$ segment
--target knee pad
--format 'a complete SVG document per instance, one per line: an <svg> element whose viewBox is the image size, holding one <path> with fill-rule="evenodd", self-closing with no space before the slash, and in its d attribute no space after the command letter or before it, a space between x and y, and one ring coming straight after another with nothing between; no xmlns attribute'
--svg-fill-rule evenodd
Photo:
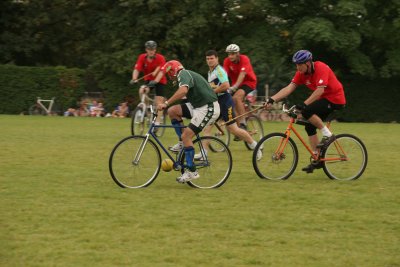
<svg viewBox="0 0 400 267"><path fill-rule="evenodd" d="M317 134L316 128L317 129L314 125L313 125L309 123L310 124L306 124L305 129L307 133L308 136L312 136L316 134Z"/></svg>
<svg viewBox="0 0 400 267"><path fill-rule="evenodd" d="M304 119L305 118L307 120L314 114L307 109L306 107L301 113Z"/></svg>

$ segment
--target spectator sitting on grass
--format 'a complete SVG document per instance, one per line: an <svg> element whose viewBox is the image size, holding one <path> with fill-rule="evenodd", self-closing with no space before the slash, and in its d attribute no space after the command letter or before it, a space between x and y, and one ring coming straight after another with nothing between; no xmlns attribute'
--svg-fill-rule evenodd
<svg viewBox="0 0 400 267"><path fill-rule="evenodd" d="M127 102L122 102L112 113L112 117L126 118L127 117L129 113L129 109L128 104Z"/></svg>

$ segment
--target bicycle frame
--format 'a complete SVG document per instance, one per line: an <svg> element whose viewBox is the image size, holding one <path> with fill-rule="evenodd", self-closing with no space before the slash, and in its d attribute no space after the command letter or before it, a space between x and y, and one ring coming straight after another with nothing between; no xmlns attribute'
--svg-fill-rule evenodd
<svg viewBox="0 0 400 267"><path fill-rule="evenodd" d="M158 145L164 152L173 162L174 169L177 170L182 170L186 167L188 167L186 165L182 165L178 160L182 158L183 150L182 150L176 155L176 159L174 159L174 158L171 154L164 146L156 135L154 130L152 129L157 128L175 128L178 126L168 125L157 125L155 124L157 117L157 110L155 113L152 106L150 106L151 111L153 115L153 119L149 129L145 136L146 137L144 141L141 145L134 159L133 164L137 164L138 160L139 161L145 147L150 136L155 140ZM197 167L206 166L208 166L209 162L207 157L205 157L206 160L196 164ZM204 148L202 142L199 142L200 144L201 151L204 151ZM196 138L200 138L199 134L195 134ZM185 128L188 126L179 126L179 128Z"/></svg>
<svg viewBox="0 0 400 267"><path fill-rule="evenodd" d="M42 99L39 97L37 97L37 99L36 103L44 110L45 110L46 114L49 115L51 114L52 109L54 102L55 97L54 99L54 97L51 99L50 100ZM48 108L41 102L48 103L49 103Z"/></svg>
<svg viewBox="0 0 400 267"><path fill-rule="evenodd" d="M148 103L147 105L146 102L151 103L155 102L154 101L153 99L149 97L149 93L146 92L142 94L141 98L141 102L139 103L138 103L137 107L141 107L143 110L144 111L146 111L148 107ZM144 115L145 112L144 112L142 116L141 121L143 121Z"/></svg>
<svg viewBox="0 0 400 267"><path fill-rule="evenodd" d="M292 114L293 107L290 109L286 109L284 104L283 109L283 111L291 115L289 123L284 133L286 137L282 139L275 153L279 156L282 154L287 144L292 132L295 134L309 153L314 161L342 161L347 160L347 157L345 152L338 141L334 141L334 144L336 148L340 153L338 153L342 156L338 158L320 158L321 152L323 150L319 149L317 154L314 154L310 147L295 128L294 124L298 123L297 119L293 117L294 111ZM330 128L331 121L327 121L327 127ZM310 123L308 122L301 122L304 123Z"/></svg>

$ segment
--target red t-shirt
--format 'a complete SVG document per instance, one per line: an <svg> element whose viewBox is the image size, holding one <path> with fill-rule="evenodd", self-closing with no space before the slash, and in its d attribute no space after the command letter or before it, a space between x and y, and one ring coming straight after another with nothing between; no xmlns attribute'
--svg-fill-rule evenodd
<svg viewBox="0 0 400 267"><path fill-rule="evenodd" d="M246 76L244 78L243 82L239 85L239 89L241 85L246 85L254 90L256 87L257 83L257 79L252 66L248 57L244 55L239 55L240 58L238 63L235 63L231 61L228 57L224 59L223 67L227 73L229 78L230 78L232 85L236 84L239 75L242 71L246 72Z"/></svg>
<svg viewBox="0 0 400 267"><path fill-rule="evenodd" d="M321 86L325 87L324 93L320 97L324 98L335 104L346 104L346 99L344 94L344 90L342 85L328 65L320 61L316 61L314 64L314 73L310 74L303 74L298 71L295 74L295 75L291 81L297 85L301 85L303 84L313 91L317 90L317 87Z"/></svg>
<svg viewBox="0 0 400 267"><path fill-rule="evenodd" d="M142 53L144 54L140 54L134 67L134 69L139 70L137 71L142 72L146 75L152 72L158 67L162 67L166 62L165 57L160 54L155 54L155 58L151 60L147 58L147 53ZM154 75L150 75L144 78L144 80L149 81L153 80L156 78L152 76ZM167 80L165 76L163 76L159 83L163 84L167 84Z"/></svg>

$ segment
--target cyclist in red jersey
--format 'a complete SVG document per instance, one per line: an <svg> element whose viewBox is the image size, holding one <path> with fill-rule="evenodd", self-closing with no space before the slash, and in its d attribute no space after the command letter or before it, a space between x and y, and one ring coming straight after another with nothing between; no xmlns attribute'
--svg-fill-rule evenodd
<svg viewBox="0 0 400 267"><path fill-rule="evenodd" d="M139 95L141 99L143 93L148 93L150 90L150 88L155 88L155 105L162 104L165 100L165 92L164 88L167 83L167 80L165 76L163 76L156 81L155 80L159 72L161 67L166 63L165 57L157 52L157 42L150 40L145 43L145 47L146 53L140 54L133 69L132 76L131 84L134 84L138 82L138 77L141 72L143 72L143 80L145 81L145 85L141 86L139 89ZM159 115L158 119L161 117Z"/></svg>
<svg viewBox="0 0 400 267"><path fill-rule="evenodd" d="M305 129L309 138L310 144L315 154L318 149L332 142L335 138L331 131L327 128L323 121L335 110L341 109L345 106L346 102L343 86L328 65L320 61L313 61L312 54L309 50L299 50L293 56L292 60L296 65L297 71L290 84L274 95L268 98L265 105L267 107L291 94L299 85L305 85L314 92L302 103L296 105L296 109L301 111L302 116L310 122L310 124L306 124ZM315 168L320 168L323 166L310 164L302 170L308 173L312 173ZM320 130L323 136L321 142L319 142L316 129Z"/></svg>
<svg viewBox="0 0 400 267"><path fill-rule="evenodd" d="M226 52L228 53L228 57L224 59L223 66L229 78L232 85L227 91L233 94L233 98L235 109L237 115L241 115L245 112L244 99L246 95L252 92L256 89L257 79L252 66L250 60L246 55L240 54L240 49L238 45L234 44L227 45ZM244 116L239 119L239 124L240 128L246 129L246 122Z"/></svg>

